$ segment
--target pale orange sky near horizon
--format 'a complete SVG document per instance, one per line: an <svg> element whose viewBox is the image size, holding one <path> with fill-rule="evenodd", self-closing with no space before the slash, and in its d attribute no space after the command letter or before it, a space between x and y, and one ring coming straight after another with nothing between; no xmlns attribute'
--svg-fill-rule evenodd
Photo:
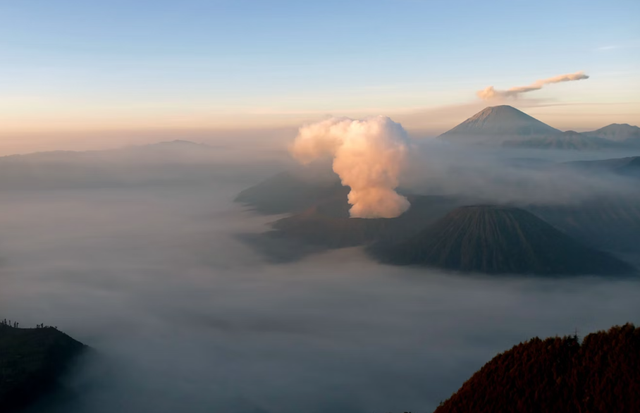
<svg viewBox="0 0 640 413"><path fill-rule="evenodd" d="M78 1L0 2L0 154L60 149L96 149L192 136L211 142L233 135L238 143L261 136L273 145L294 137L299 125L332 116L359 117L387 115L416 137L433 136L450 129L487 106L508 103L558 129L590 130L614 123L640 124L640 30L637 19L640 3L633 0L572 4L540 0L533 2L443 2L386 0L361 2L298 2L167 1L85 2ZM477 92L491 90L491 101L483 102ZM496 96L512 98L501 102L492 99Z"/></svg>
<svg viewBox="0 0 640 413"><path fill-rule="evenodd" d="M190 139L203 142L232 141L237 145L258 143L266 147L279 145L285 150L286 141L294 138L296 129L301 125L331 116L344 116L354 118L385 115L400 123L414 137L435 136L453 127L488 106L508 104L558 129L583 131L597 129L612 123L625 123L640 125L640 78L634 71L622 73L589 73L589 79L552 85L514 99L483 101L475 96L476 84L469 82L434 84L401 84L364 88L350 87L338 93L330 91L308 95L303 91L293 94L276 96L271 99L256 98L255 103L229 98L229 105L186 94L178 98L153 101L148 96L128 97L112 96L108 99L90 95L80 98L62 97L58 94L35 96L0 96L0 155L40 151L105 149L175 139ZM495 82L500 89L529 83L534 75Z"/></svg>
<svg viewBox="0 0 640 413"><path fill-rule="evenodd" d="M6 116L0 117L0 155L55 150L81 150L104 149L176 139L189 139L202 142L213 143L230 140L239 145L260 142L266 146L284 145L287 139L293 139L296 130L300 125L330 116L345 116L355 118L378 115L385 115L402 124L409 133L416 137L435 136L455 126L485 107L501 104L509 104L538 119L558 129L583 131L596 129L612 123L626 123L640 125L640 103L631 102L598 104L549 102L522 99L517 101L491 102L472 101L466 104L439 106L426 108L386 110L378 109L349 110L333 112L322 112L304 111L284 113L266 113L240 114L228 113L224 116L207 116L206 111L178 111L174 114L138 116L131 114L127 117L124 110L101 116L87 116L81 121L69 111L65 116L19 117L7 120ZM104 123L108 119L108 126Z"/></svg>

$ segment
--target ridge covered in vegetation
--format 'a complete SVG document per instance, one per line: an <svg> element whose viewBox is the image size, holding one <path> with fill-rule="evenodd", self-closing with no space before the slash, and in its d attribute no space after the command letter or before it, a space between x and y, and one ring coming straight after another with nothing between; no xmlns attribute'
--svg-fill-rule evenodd
<svg viewBox="0 0 640 413"><path fill-rule="evenodd" d="M548 338L544 340L535 338L515 346L510 350L496 356L476 373L454 394L437 408L435 413L510 413L516 411L520 413L557 412L569 413L576 412L640 412L640 329L631 324L616 326L608 330L587 335L581 344L576 336Z"/></svg>
<svg viewBox="0 0 640 413"><path fill-rule="evenodd" d="M53 387L60 375L64 373L72 360L84 351L88 347L52 327L41 325L36 328L18 328L16 323L0 322L0 412L10 412L29 404Z"/></svg>

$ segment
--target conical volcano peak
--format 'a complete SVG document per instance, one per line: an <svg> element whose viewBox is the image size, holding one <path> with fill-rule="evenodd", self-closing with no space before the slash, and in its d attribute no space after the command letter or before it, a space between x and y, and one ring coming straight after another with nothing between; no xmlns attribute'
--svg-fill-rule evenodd
<svg viewBox="0 0 640 413"><path fill-rule="evenodd" d="M509 105L502 105L485 108L449 131L441 135L441 138L471 142L477 141L482 142L500 143L506 140L521 138L525 138L560 133L560 131L544 123Z"/></svg>
<svg viewBox="0 0 640 413"><path fill-rule="evenodd" d="M523 116L526 117L531 118L530 116L519 110L509 105L500 105L494 106L487 107L467 120L476 120L485 119L493 117Z"/></svg>
<svg viewBox="0 0 640 413"><path fill-rule="evenodd" d="M617 274L634 271L630 266L603 252L590 248L571 238L528 211L511 206L474 205L457 208L412 238L385 250L377 250L377 255L385 262L403 265L423 265L468 272L559 275L576 274Z"/></svg>

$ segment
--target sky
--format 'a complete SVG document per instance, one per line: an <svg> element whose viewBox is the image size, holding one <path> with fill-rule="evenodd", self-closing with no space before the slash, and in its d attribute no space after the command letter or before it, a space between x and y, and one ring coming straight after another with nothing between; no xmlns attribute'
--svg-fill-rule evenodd
<svg viewBox="0 0 640 413"><path fill-rule="evenodd" d="M49 147L73 135L88 139L117 131L190 131L288 128L331 115L357 117L385 114L426 136L443 132L489 104L476 97L476 92L489 86L501 89L531 84L537 80L584 70L590 79L551 85L509 103L560 129L591 130L613 122L640 124L640 3L636 1L438 1L414 0L336 1L153 0L147 1L0 0L0 146L29 141L36 150L47 136Z"/></svg>

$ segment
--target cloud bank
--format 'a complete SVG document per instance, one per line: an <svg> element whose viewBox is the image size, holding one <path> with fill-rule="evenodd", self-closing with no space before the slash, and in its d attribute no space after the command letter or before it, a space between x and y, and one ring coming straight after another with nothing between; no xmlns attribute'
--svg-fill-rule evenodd
<svg viewBox="0 0 640 413"><path fill-rule="evenodd" d="M333 169L340 177L342 184L351 188L347 201L352 205L350 216L356 218L392 218L400 215L410 207L408 200L395 191L399 183L399 176L405 164L409 144L408 135L400 124L394 122L388 117L379 116L360 120L354 120L346 118L332 118L301 127L290 149L293 156L303 164L325 156L333 156Z"/></svg>
<svg viewBox="0 0 640 413"><path fill-rule="evenodd" d="M476 93L478 97L484 100L494 100L501 99L516 98L521 94L542 89L545 85L564 82L581 80L590 78L584 72L580 71L575 73L560 75L545 79L538 80L530 85L526 86L513 87L507 90L496 90L493 86L489 86L486 88L477 92Z"/></svg>

